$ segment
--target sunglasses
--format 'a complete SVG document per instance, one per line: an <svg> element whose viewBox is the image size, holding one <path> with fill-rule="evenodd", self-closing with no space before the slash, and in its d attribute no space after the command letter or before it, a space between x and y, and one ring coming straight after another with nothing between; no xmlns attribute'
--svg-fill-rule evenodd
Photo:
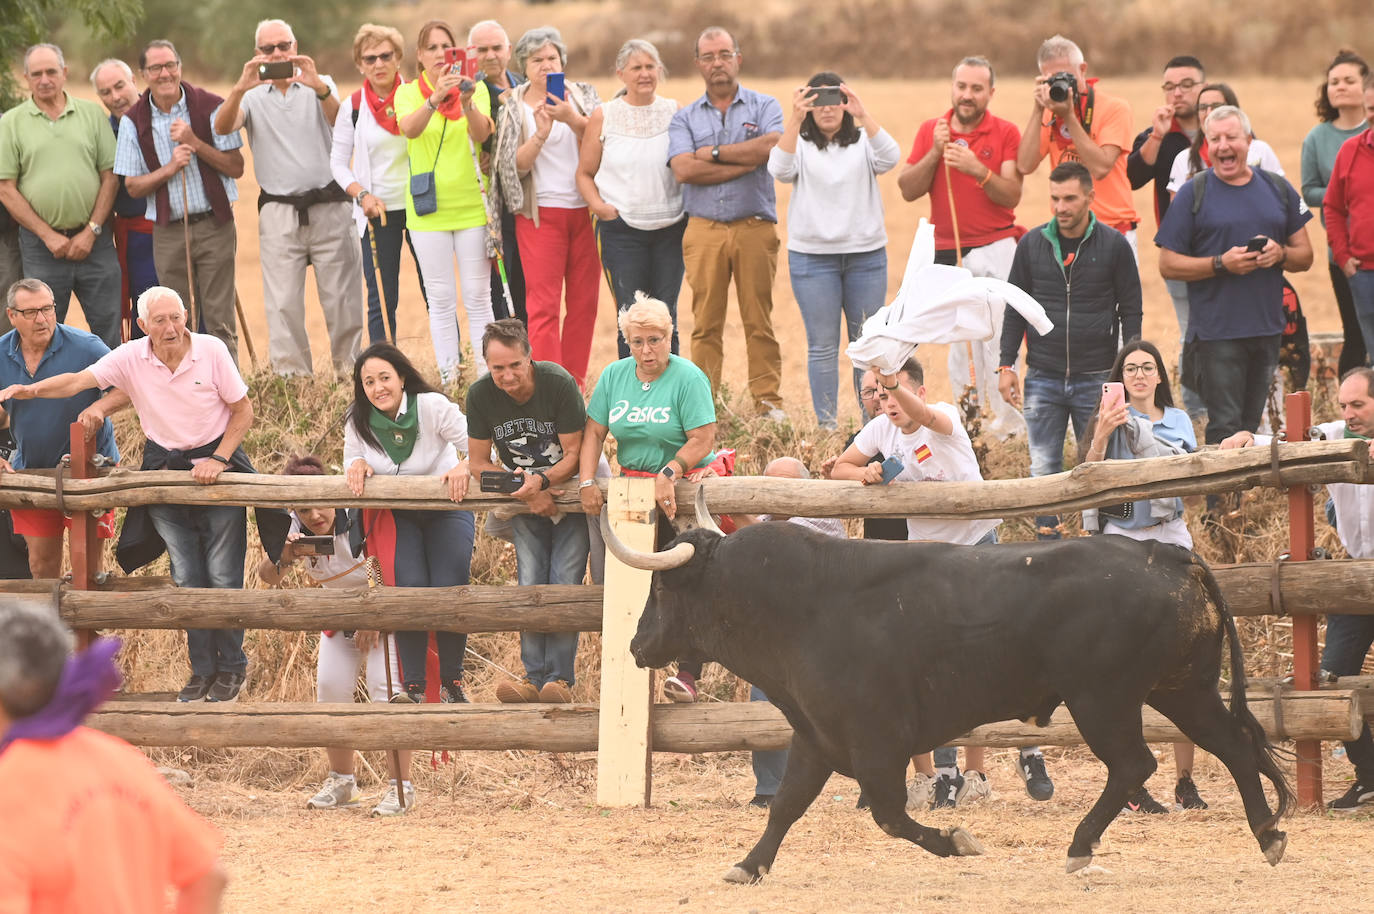
<svg viewBox="0 0 1374 914"><path fill-rule="evenodd" d="M282 52L288 52L293 46L295 41L283 41L278 43L264 45L257 48L260 53L264 55L270 55L274 50Z"/></svg>
<svg viewBox="0 0 1374 914"><path fill-rule="evenodd" d="M394 57L394 52L389 51L371 55L362 55L361 62L366 66L371 66L379 62L390 63Z"/></svg>

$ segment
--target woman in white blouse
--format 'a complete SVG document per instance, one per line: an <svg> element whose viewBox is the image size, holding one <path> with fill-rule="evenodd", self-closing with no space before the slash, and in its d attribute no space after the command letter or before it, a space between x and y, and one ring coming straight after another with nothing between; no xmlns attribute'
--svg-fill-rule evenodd
<svg viewBox="0 0 1374 914"><path fill-rule="evenodd" d="M619 49L615 73L625 85L620 94L590 114L582 143L576 184L595 217L602 265L619 310L633 303L637 291L666 304L673 322L670 352L679 353L676 307L684 273L682 239L686 224L681 188L668 165L668 128L679 103L656 95L658 82L666 73L655 45L642 39L630 39ZM617 340L621 359L631 355L623 336Z"/></svg>
<svg viewBox="0 0 1374 914"><path fill-rule="evenodd" d="M406 221L407 141L400 133L394 106L395 91L404 83L399 71L403 53L403 38L395 28L368 23L360 27L353 41L354 63L365 79L363 87L342 100L336 117L330 161L333 179L355 200L354 216L361 242L368 305L367 316L369 341L376 342L388 339L395 342L402 240L409 246L419 274L420 269ZM382 311L383 298L386 309L385 323Z"/></svg>
<svg viewBox="0 0 1374 914"><path fill-rule="evenodd" d="M901 156L897 143L866 110L858 96L834 72L820 72L794 93L792 111L781 138L770 154L768 169L779 182L796 184L787 214L789 274L808 337L808 378L816 417L823 427L836 428L840 320L842 315L850 342L858 337L863 322L884 304L887 285L886 232L877 176L894 168ZM853 385L857 401L860 371L853 371Z"/></svg>
<svg viewBox="0 0 1374 914"><path fill-rule="evenodd" d="M467 420L460 407L426 382L405 355L390 343L375 343L358 355L353 372L354 398L345 425L344 458L347 482L353 494L362 496L366 479L374 475L437 477L450 501L461 502L469 485ZM393 510L364 510L363 525L368 554L378 556L384 584L406 587L460 586L468 583L475 528L472 512L455 510ZM425 701L427 632L399 632L395 635L405 691L416 703ZM467 636L458 633L437 632L441 701L453 703L467 702L462 686L462 666ZM417 491L434 488L434 480L417 481Z"/></svg>

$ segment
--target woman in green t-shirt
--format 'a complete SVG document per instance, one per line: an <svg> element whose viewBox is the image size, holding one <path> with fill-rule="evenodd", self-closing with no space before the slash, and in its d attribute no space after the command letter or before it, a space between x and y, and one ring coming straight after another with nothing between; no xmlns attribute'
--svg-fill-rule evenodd
<svg viewBox="0 0 1374 914"><path fill-rule="evenodd" d="M475 150L494 132L486 83L463 74L461 65L447 63L447 53L458 46L451 27L440 19L422 25L417 42L417 57L422 70L419 77L396 91L395 106L402 133L407 137L411 180L407 195L407 218L428 301L431 335L442 380L447 384L455 376L462 356L456 315L457 301L454 266L456 256L477 377L486 370L478 344L486 325L493 320L488 260L487 211ZM416 179L431 186L433 197L416 199Z"/></svg>
<svg viewBox="0 0 1374 914"><path fill-rule="evenodd" d="M604 499L595 482L596 469L607 434L614 434L622 475L654 477L659 516L658 540L664 542L676 535L670 522L677 512L673 486L682 476L694 482L713 473L708 466L714 459L716 420L709 380L694 363L669 352L673 323L667 305L638 292L632 305L619 314L619 327L632 355L611 364L602 372L588 405L580 459L580 498L587 515L600 515ZM694 702L702 664L679 661L677 674L664 682L664 694L673 701Z"/></svg>

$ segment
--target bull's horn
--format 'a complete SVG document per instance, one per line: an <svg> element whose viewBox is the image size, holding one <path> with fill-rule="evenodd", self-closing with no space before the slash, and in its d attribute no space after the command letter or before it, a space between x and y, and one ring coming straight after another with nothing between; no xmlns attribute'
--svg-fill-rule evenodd
<svg viewBox="0 0 1374 914"><path fill-rule="evenodd" d="M615 557L628 566L642 570L663 571L679 567L690 561L695 552L695 547L690 543L679 543L668 550L663 552L646 553L635 550L624 544L615 534L609 522L607 510L604 506L600 516L601 533L607 547Z"/></svg>
<svg viewBox="0 0 1374 914"><path fill-rule="evenodd" d="M714 532L725 537L724 531L717 525L707 507L704 488L698 485L695 497L696 522L698 527Z"/></svg>

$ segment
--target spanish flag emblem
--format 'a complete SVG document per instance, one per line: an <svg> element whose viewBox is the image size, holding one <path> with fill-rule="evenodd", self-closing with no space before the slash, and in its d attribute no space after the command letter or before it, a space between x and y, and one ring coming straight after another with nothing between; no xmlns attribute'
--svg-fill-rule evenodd
<svg viewBox="0 0 1374 914"><path fill-rule="evenodd" d="M915 450L914 455L918 464L923 463L924 462L932 457L932 453L928 445L922 444Z"/></svg>

